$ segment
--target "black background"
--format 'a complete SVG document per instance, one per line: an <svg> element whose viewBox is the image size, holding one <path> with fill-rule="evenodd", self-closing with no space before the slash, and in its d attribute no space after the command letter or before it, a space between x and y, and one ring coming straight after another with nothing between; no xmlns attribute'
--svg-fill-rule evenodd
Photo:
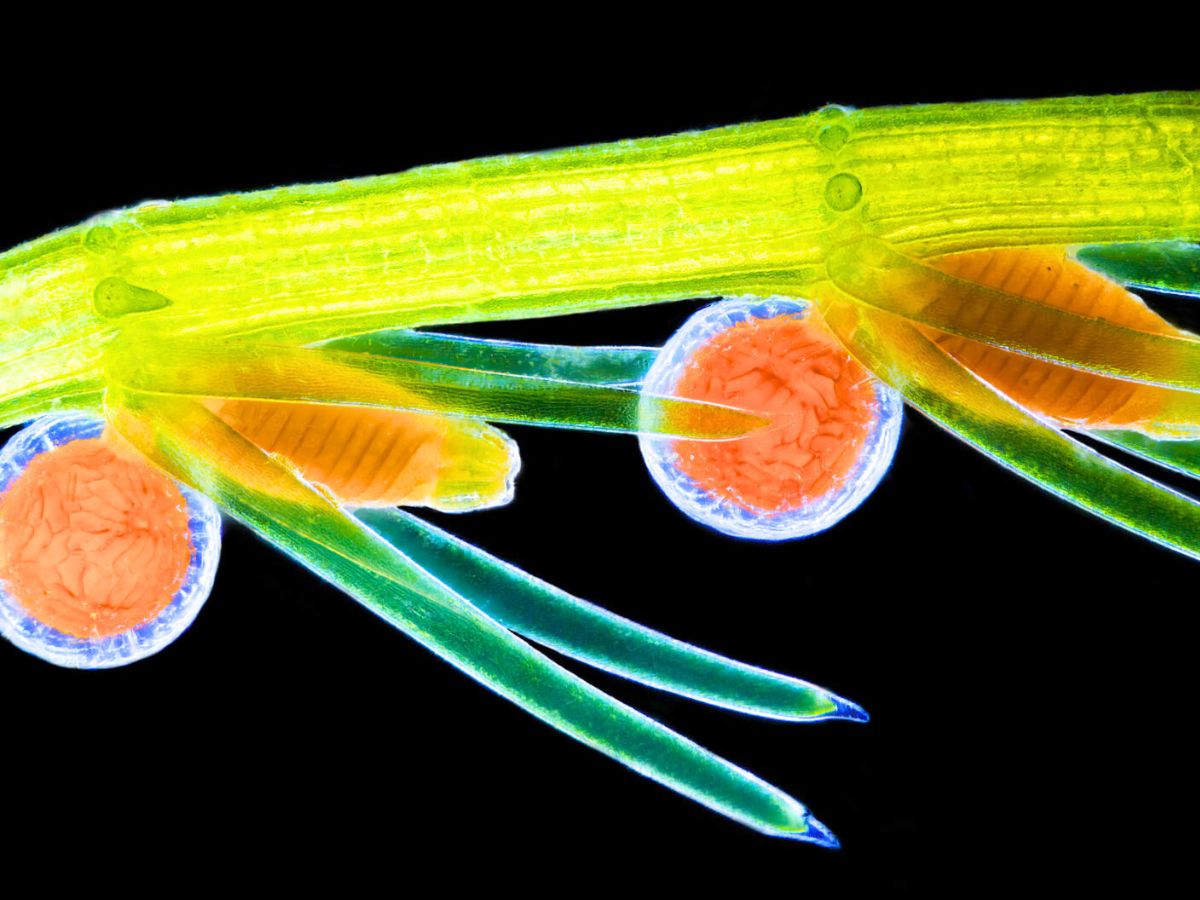
<svg viewBox="0 0 1200 900"><path fill-rule="evenodd" d="M421 868L453 885L631 884L639 872L684 890L736 877L746 892L773 889L925 893L932 882L966 885L1184 872L1196 828L1174 817L1195 802L1191 601L1197 564L1087 516L1010 474L910 412L893 469L866 505L829 533L776 547L729 540L689 522L656 491L630 438L513 427L525 460L515 501L503 510L431 519L567 590L700 645L816 681L860 702L874 715L870 724L787 725L728 714L592 673L596 683L799 797L844 841L837 853L762 837L688 802L542 725L436 659L231 522L213 595L192 629L160 655L122 671L64 672L0 645L2 765L12 786L4 807L41 843L88 871L104 872L166 855L185 872L250 861L293 873L316 867L393 878L397 891ZM333 59L299 47L274 70L239 69L250 49L236 44L201 61L154 46L69 73L25 70L10 86L11 132L0 148L5 180L0 245L10 246L105 209L143 201L382 173L427 163L647 135L804 113L827 102L866 105L1195 87L1195 79L1111 70L1097 76L1074 68L970 66L769 65L704 52L677 68L638 69L621 51L518 67L495 61L468 72L449 52L417 69L357 57L350 43ZM463 328L471 334L537 340L655 344L666 339L700 301L614 313ZM89 851L113 836L115 849L92 858Z"/></svg>

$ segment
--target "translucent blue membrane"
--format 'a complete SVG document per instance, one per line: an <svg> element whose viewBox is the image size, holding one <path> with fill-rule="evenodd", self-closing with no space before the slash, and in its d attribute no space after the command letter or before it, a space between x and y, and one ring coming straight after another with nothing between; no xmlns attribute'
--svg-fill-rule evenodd
<svg viewBox="0 0 1200 900"><path fill-rule="evenodd" d="M84 639L63 633L29 616L0 581L0 634L20 648L51 663L70 668L97 669L122 666L154 654L175 640L192 622L211 592L220 555L221 525L219 510L210 500L181 484L176 484L187 502L192 553L183 585L173 599L156 619L129 631L94 639ZM74 413L48 415L38 419L14 436L0 451L0 496L37 456L73 441L100 437L105 425L102 419Z"/></svg>
<svg viewBox="0 0 1200 900"><path fill-rule="evenodd" d="M831 527L859 506L876 487L891 464L898 443L903 415L902 395L873 378L876 401L874 420L858 461L840 486L807 505L793 510L769 513L748 509L728 499L712 495L680 470L675 439L640 434L640 448L652 477L675 506L697 522L732 536L769 542L806 537ZM729 298L699 310L676 332L659 353L641 388L647 394L672 397L692 355L717 335L743 321L789 316L801 318L809 314L809 303L795 299L774 297L770 298Z"/></svg>

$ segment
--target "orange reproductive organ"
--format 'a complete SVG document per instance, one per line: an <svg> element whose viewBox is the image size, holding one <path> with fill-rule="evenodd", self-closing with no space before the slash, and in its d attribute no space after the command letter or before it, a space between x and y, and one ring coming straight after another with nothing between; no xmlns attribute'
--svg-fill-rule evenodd
<svg viewBox="0 0 1200 900"><path fill-rule="evenodd" d="M109 441L97 438L72 442L35 458L0 500L0 569L11 593L30 615L63 633L81 638L104 637L137 627L157 617L183 585L191 554L185 498L171 480L136 457L120 454Z"/></svg>
<svg viewBox="0 0 1200 900"><path fill-rule="evenodd" d="M973 372L1029 410L1068 426L1092 429L1134 428L1145 433L1168 437L1189 435L1200 420L1200 395L1132 382L1066 367L961 337L928 331L937 344ZM933 265L947 274L1048 306L1149 333L1176 336L1186 335L1149 308L1141 298L1069 258L1061 248L1007 249L961 253L932 260Z"/></svg>
<svg viewBox="0 0 1200 900"><path fill-rule="evenodd" d="M104 668L125 665L160 651L186 630L207 598L214 581L221 540L221 518L213 502L150 465L118 436L106 431L102 419L74 412L45 414L10 439L0 451L0 633L26 651L56 664L74 668Z"/></svg>
<svg viewBox="0 0 1200 900"><path fill-rule="evenodd" d="M643 389L746 409L767 418L770 424L741 438L725 441L661 440L644 434L639 441L651 475L671 501L698 522L733 536L759 540L780 540L812 535L833 525L859 505L886 473L897 445L902 414L900 395L874 378L848 354L825 326L818 311L806 302L779 298L729 298L697 312L672 337L649 370Z"/></svg>
<svg viewBox="0 0 1200 900"><path fill-rule="evenodd" d="M793 510L826 494L852 473L875 416L877 382L849 356L813 315L803 319L785 315L764 319L744 319L694 352L676 386L678 396L740 407L770 416L773 426L737 440L715 442L679 441L675 444L680 470L706 491L766 514Z"/></svg>
<svg viewBox="0 0 1200 900"><path fill-rule="evenodd" d="M515 442L498 429L481 422L422 413L382 409L231 400L212 404L216 414L259 447L290 460L307 480L321 485L342 501L358 507L425 506L447 511L476 509L508 503L520 462Z"/></svg>

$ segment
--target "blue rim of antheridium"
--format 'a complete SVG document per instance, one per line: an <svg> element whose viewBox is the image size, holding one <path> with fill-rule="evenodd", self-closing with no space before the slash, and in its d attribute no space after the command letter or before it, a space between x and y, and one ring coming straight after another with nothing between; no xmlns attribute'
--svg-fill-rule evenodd
<svg viewBox="0 0 1200 900"><path fill-rule="evenodd" d="M732 501L710 494L679 469L675 438L639 434L640 449L652 478L675 506L697 522L730 536L765 541L781 541L811 536L834 525L860 505L871 494L890 467L901 432L904 405L901 394L874 378L876 417L858 462L840 488L831 490L815 502L793 510L776 513L750 510ZM806 301L782 297L728 297L693 314L659 352L642 385L643 395L672 396L691 356L715 336L744 321L788 315L803 318L811 308Z"/></svg>
<svg viewBox="0 0 1200 900"><path fill-rule="evenodd" d="M213 501L182 484L175 483L186 501L192 552L184 582L172 600L155 619L128 631L100 638L86 639L63 633L30 616L0 583L0 634L21 649L55 665L72 668L98 669L122 666L147 657L165 648L189 627L211 592L220 554L222 517ZM106 424L103 419L79 413L57 413L41 417L12 437L0 451L0 496L37 455L73 441L100 437Z"/></svg>

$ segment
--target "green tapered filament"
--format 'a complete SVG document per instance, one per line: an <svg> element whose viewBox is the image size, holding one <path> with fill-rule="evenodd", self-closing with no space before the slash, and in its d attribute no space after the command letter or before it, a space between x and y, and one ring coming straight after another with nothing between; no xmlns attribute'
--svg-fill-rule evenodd
<svg viewBox="0 0 1200 900"><path fill-rule="evenodd" d="M538 652L433 577L271 457L240 436L195 401L120 390L110 397L110 420L132 444L172 475L204 492L247 526L436 654L552 726L703 805L764 833L834 846L838 842L797 800L582 681Z"/></svg>
<svg viewBox="0 0 1200 900"><path fill-rule="evenodd" d="M558 652L639 682L711 704L754 715L797 721L842 718L865 721L867 716L860 706L804 681L740 663L671 638L576 598L403 511L387 509L364 509L355 513L360 520L449 588L468 598L484 613L509 628Z"/></svg>
<svg viewBox="0 0 1200 900"><path fill-rule="evenodd" d="M655 348L606 346L587 347L540 344L471 338L405 329L397 329L333 340L322 345L334 349L484 371L588 384L635 384L641 382L657 354Z"/></svg>
<svg viewBox="0 0 1200 900"><path fill-rule="evenodd" d="M1186 440L1157 440L1137 432L1112 430L1088 432L1090 437L1183 474L1200 477L1200 441Z"/></svg>
<svg viewBox="0 0 1200 900"><path fill-rule="evenodd" d="M1098 245L1081 247L1076 254L1077 259L1090 268L1125 284L1184 294L1200 294L1200 244L1174 241Z"/></svg>
<svg viewBox="0 0 1200 900"><path fill-rule="evenodd" d="M741 436L770 423L766 419L739 409L710 403L647 395L636 390L602 384L567 382L325 348L295 348L269 345L181 341L168 353L146 361L140 353L141 336L131 331L110 349L112 377L137 391L176 395L387 407L474 417L495 421L627 433L663 434L698 439L725 439Z"/></svg>

